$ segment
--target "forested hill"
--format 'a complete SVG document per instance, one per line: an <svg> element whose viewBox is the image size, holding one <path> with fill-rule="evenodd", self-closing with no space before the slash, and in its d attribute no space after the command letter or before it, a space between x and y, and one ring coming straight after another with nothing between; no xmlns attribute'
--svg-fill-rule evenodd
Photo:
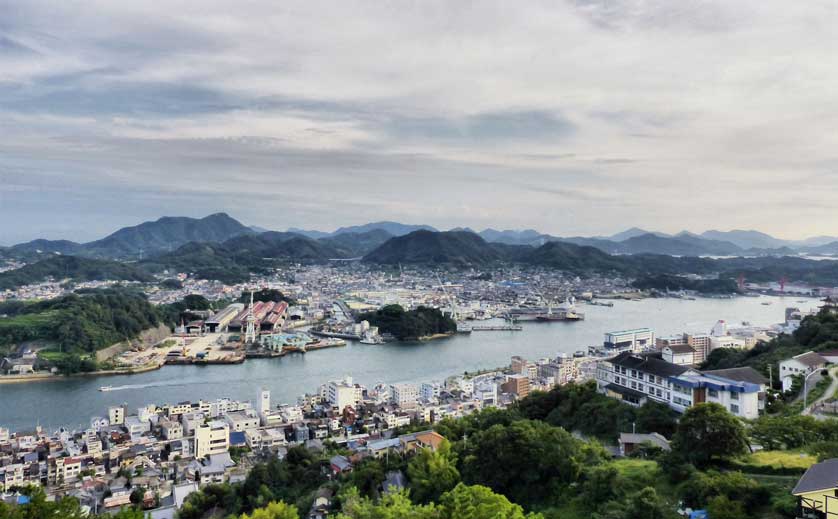
<svg viewBox="0 0 838 519"><path fill-rule="evenodd" d="M161 315L140 292L122 289L92 290L82 294L71 294L54 299L31 303L7 302L0 305L0 314L8 315L0 320L0 350L7 350L12 345L31 340L43 340L55 343L56 347L64 352L90 353L118 342L138 336L143 330L158 326L161 322Z"/></svg>
<svg viewBox="0 0 838 519"><path fill-rule="evenodd" d="M17 269L0 273L0 290L14 289L20 286L42 282L50 278L55 280L70 279L77 281L108 280L151 282L155 278L149 273L133 265L119 262L72 256L53 255L34 263L29 264Z"/></svg>
<svg viewBox="0 0 838 519"><path fill-rule="evenodd" d="M364 257L363 261L376 264L440 264L463 265L486 265L506 259L498 247L490 244L474 233L463 231L436 232L424 230L419 230L408 234L390 239Z"/></svg>
<svg viewBox="0 0 838 519"><path fill-rule="evenodd" d="M456 332L456 323L451 319L443 315L440 310L421 306L413 310L406 311L399 305L388 305L374 312L363 313L359 316L358 320L366 320L372 325L378 327L381 333L388 333L400 340L408 340L431 336L437 334L444 334Z"/></svg>

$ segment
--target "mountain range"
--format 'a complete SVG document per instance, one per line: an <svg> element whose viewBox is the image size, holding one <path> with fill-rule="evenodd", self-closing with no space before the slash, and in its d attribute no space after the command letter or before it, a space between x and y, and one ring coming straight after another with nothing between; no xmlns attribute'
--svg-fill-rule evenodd
<svg viewBox="0 0 838 519"><path fill-rule="evenodd" d="M464 266L484 266L502 263L528 264L577 272L608 271L634 276L688 273L739 272L754 280L774 280L786 275L821 282L838 279L838 262L818 262L796 257L799 253L838 254L838 241L824 237L796 242L783 241L756 231L708 231L700 235L687 232L670 235L633 228L611 236L559 238L530 229L521 231L486 229L478 233L466 228L440 232L429 226L382 222L342 228L330 233L298 230L281 232L246 226L222 212L202 218L168 217L121 229L102 239L82 244L64 240L39 240L0 249L2 258L24 260L26 267L0 274L0 284L7 288L51 278L93 279L106 273L112 279L147 281L153 272L187 272L198 278L215 279L230 283L246 281L252 273L267 273L279 263L320 263L332 260L358 259L371 264L418 264ZM711 260L700 256L728 256L732 259Z"/></svg>

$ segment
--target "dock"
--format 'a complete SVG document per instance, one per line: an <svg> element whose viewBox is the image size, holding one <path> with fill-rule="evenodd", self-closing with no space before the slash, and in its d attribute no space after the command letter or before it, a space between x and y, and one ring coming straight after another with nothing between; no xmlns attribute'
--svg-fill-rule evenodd
<svg viewBox="0 0 838 519"><path fill-rule="evenodd" d="M523 327L520 325L477 325L472 327L472 331L522 331Z"/></svg>

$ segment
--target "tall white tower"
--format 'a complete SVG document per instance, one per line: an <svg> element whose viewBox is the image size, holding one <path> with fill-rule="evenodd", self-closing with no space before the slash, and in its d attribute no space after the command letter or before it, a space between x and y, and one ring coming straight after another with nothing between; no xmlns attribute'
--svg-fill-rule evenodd
<svg viewBox="0 0 838 519"><path fill-rule="evenodd" d="M256 342L255 319L253 312L254 298L254 293L251 289L250 307L249 305L248 313L246 319L246 323L245 344L251 344Z"/></svg>
<svg viewBox="0 0 838 519"><path fill-rule="evenodd" d="M259 390L257 401L257 410L260 415L264 415L270 411L270 391L264 388Z"/></svg>

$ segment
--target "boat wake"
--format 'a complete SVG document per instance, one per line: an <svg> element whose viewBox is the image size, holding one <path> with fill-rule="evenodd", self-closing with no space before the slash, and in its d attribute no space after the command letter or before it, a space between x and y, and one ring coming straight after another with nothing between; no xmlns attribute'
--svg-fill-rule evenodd
<svg viewBox="0 0 838 519"><path fill-rule="evenodd" d="M171 382L156 382L144 384L132 384L120 386L110 386L107 390L108 392L128 390L134 390L158 387L173 387L199 384L202 382L196 382L173 381Z"/></svg>

